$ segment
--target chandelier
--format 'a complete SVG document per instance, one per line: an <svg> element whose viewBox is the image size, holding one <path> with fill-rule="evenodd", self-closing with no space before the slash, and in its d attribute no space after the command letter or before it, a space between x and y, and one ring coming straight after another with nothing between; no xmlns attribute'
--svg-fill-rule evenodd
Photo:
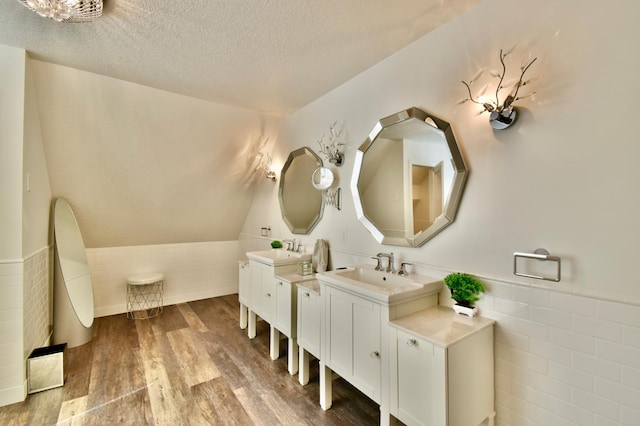
<svg viewBox="0 0 640 426"><path fill-rule="evenodd" d="M93 21L102 15L103 5L102 0L17 0L22 4L31 10L37 13L41 16L52 19L59 22L63 22L76 23Z"/></svg>

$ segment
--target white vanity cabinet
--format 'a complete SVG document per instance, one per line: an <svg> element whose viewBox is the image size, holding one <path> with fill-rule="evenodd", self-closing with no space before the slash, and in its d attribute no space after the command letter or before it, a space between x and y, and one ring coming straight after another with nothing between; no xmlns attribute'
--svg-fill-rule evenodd
<svg viewBox="0 0 640 426"><path fill-rule="evenodd" d="M492 425L494 414L493 357L493 320L478 317L470 318L454 313L450 308L434 307L390 322L390 385L390 413L407 425L426 425L473 426L487 422Z"/></svg>
<svg viewBox="0 0 640 426"><path fill-rule="evenodd" d="M320 376L320 406L326 410L332 406L332 377L335 372L380 405L382 424L389 422L390 357L389 330L388 322L393 319L413 313L436 305L441 283L435 279L433 286L428 291L405 295L384 302L370 292L363 291L357 286L350 287L326 278L327 274L318 274L322 302Z"/></svg>
<svg viewBox="0 0 640 426"><path fill-rule="evenodd" d="M288 371L291 375L298 373L299 349L297 341L297 294L298 286L307 281L315 279L313 275L308 275L304 276L296 273L281 274L274 277L274 287L275 300L273 304L275 310L272 314L271 329L271 355L272 359L277 359L279 352L279 343L281 334L287 337L288 348L287 352L288 360Z"/></svg>

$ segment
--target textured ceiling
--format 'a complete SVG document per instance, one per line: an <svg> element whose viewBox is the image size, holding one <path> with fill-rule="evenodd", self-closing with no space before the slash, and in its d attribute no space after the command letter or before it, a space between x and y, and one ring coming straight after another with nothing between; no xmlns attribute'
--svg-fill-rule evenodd
<svg viewBox="0 0 640 426"><path fill-rule="evenodd" d="M379 61L466 10L481 0L307 0L105 0L103 16L95 22L80 24L63 24L40 17L14 0L2 0L0 4L0 43L26 49L33 58L210 101L240 106L278 115L291 113L333 89Z"/></svg>

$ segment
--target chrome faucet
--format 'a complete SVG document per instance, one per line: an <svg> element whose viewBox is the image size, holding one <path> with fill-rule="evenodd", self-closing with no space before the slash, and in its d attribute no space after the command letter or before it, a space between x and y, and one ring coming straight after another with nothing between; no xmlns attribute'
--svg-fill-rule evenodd
<svg viewBox="0 0 640 426"><path fill-rule="evenodd" d="M379 255L377 256L370 257L373 259L377 261L376 267L373 269L376 271L383 271L383 268L381 264L381 258Z"/></svg>
<svg viewBox="0 0 640 426"><path fill-rule="evenodd" d="M398 271L398 275L402 276L406 276L409 275L409 272L407 271L406 266L409 266L413 264L406 262L402 262L401 265L400 271Z"/></svg>
<svg viewBox="0 0 640 426"><path fill-rule="evenodd" d="M388 262L386 270L386 272L392 273L392 274L396 273L395 267L394 264L394 256L393 252L389 253L378 253L376 257L381 258L385 257L388 258Z"/></svg>
<svg viewBox="0 0 640 426"><path fill-rule="evenodd" d="M289 251L295 251L295 243L296 245L295 239L292 240L288 239L284 239L283 242L287 244L286 250Z"/></svg>

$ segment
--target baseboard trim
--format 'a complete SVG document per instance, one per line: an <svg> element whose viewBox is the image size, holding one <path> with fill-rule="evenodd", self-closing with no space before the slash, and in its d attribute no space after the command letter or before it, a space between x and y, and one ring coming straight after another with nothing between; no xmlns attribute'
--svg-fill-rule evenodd
<svg viewBox="0 0 640 426"><path fill-rule="evenodd" d="M195 301L210 298L223 296L238 293L237 285L227 287L211 289L206 291L196 292L172 296L164 298L163 305L166 306ZM95 317L102 317L127 313L126 312L126 303L122 303L120 304L95 308L94 313Z"/></svg>

